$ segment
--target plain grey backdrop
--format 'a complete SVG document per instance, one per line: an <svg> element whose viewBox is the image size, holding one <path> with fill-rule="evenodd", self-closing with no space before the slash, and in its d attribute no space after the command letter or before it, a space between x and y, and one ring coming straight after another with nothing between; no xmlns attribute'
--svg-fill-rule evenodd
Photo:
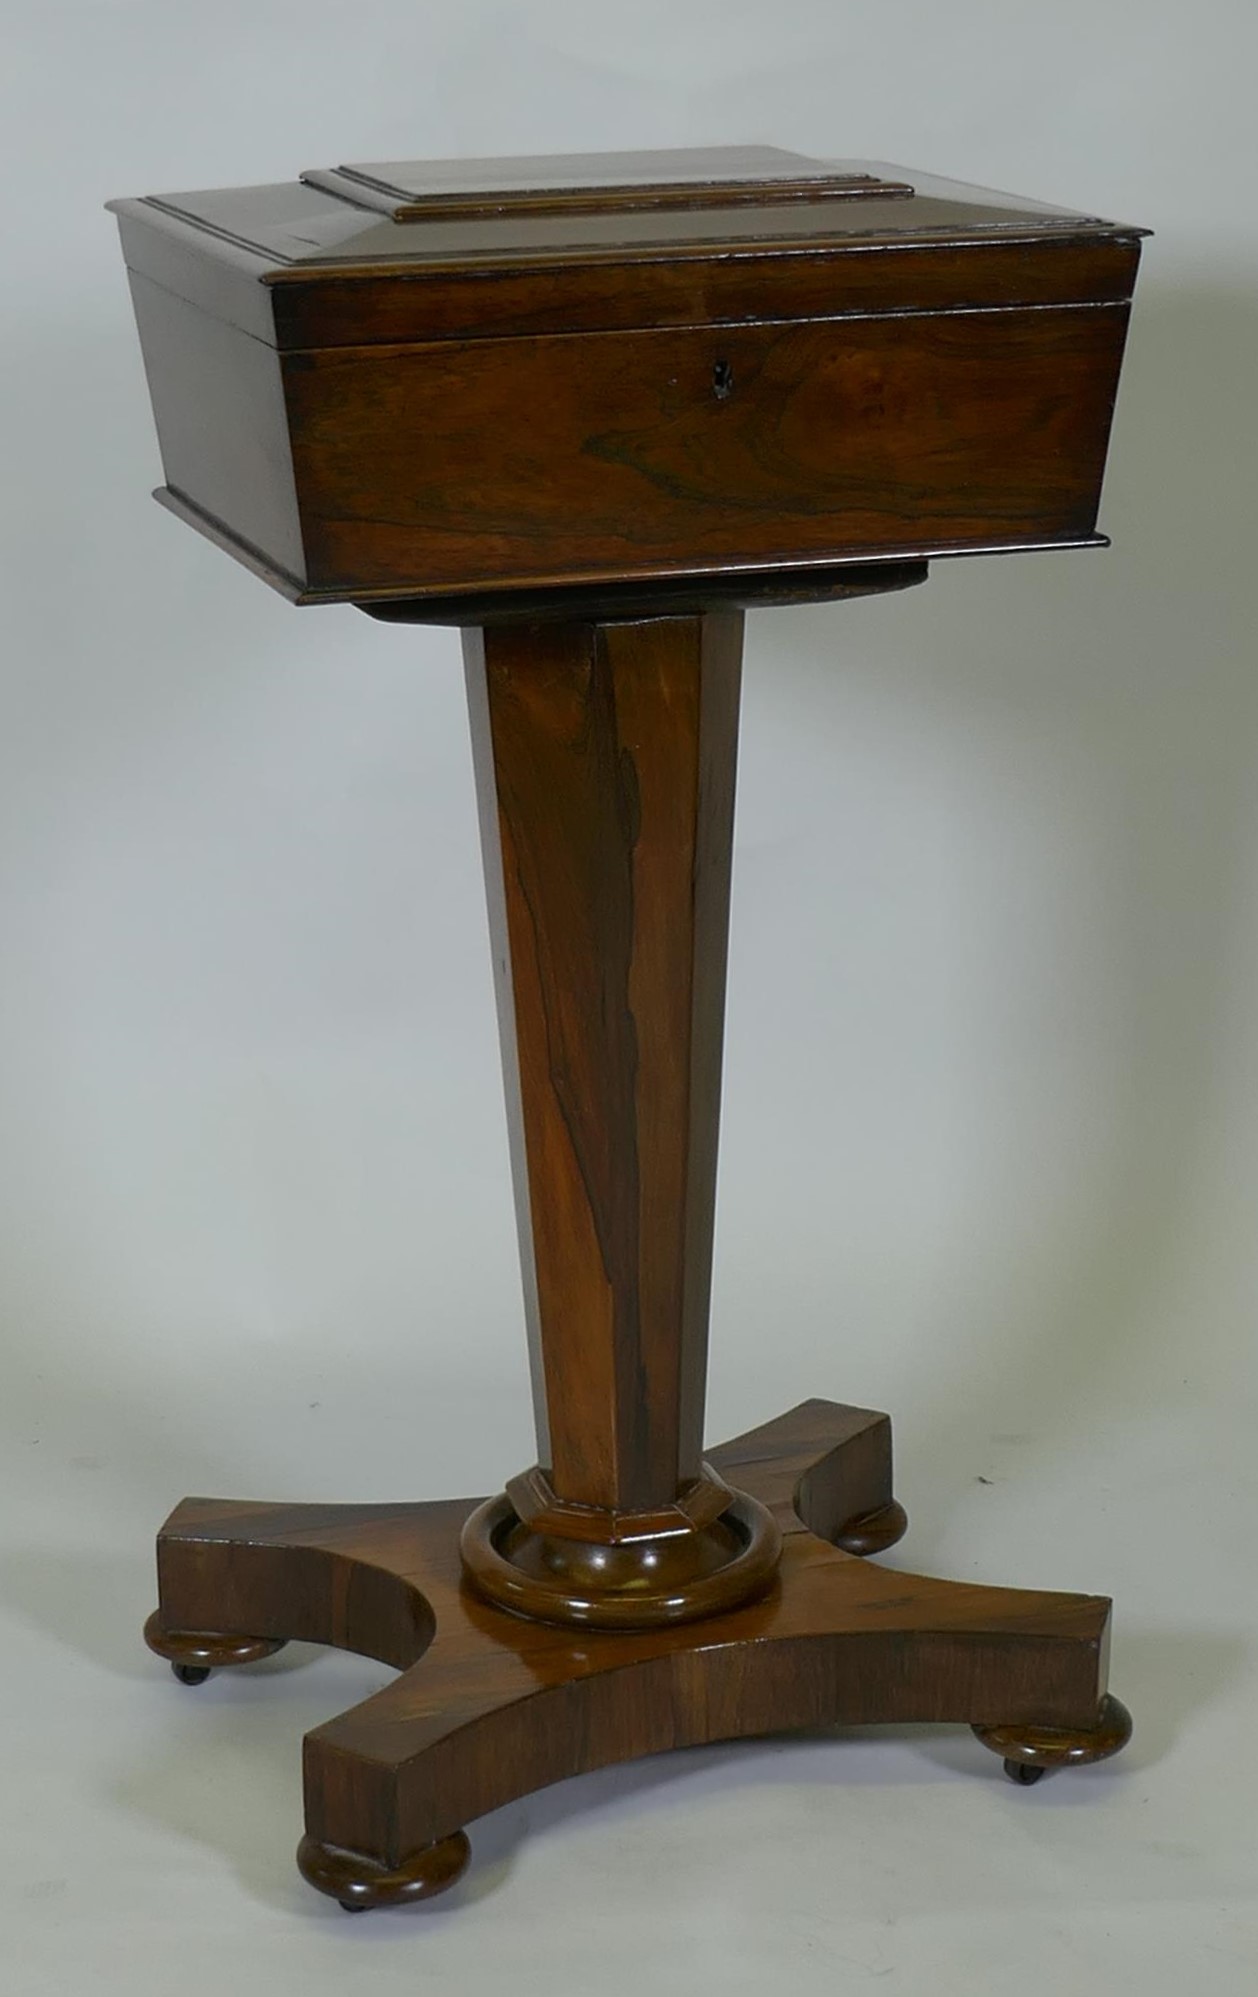
<svg viewBox="0 0 1258 1997"><path fill-rule="evenodd" d="M701 0L463 5L8 1L4 9L2 482L0 1468L4 1810L0 1810L0 1954L15 1992L535 1991L878 1988L914 1992L1248 1992L1258 1958L1253 1834L1258 1214L1258 686L1254 650L1258 15L1249 3ZM352 1924L298 1882L299 1736L383 1678L377 1666L304 1652L185 1696L140 1645L155 1526L183 1493L359 1499L487 1491L531 1459L529 1400L457 637L378 626L349 608L295 610L148 501L161 474L108 196L266 180L353 159L752 142L895 161L1149 226L1101 522L1113 550L947 563L905 597L749 619L710 1397L713 1439L818 1392L892 1410L910 1532L899 1565L1117 1596L1113 1680L1138 1722L1122 1762L1019 1794L965 1732L912 1729L716 1750L570 1783L478 1827L468 1881L433 1909Z"/></svg>

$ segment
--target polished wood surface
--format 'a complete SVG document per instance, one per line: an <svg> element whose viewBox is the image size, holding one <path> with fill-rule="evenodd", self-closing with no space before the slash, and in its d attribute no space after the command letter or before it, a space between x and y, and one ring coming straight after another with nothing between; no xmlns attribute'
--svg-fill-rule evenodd
<svg viewBox="0 0 1258 1997"><path fill-rule="evenodd" d="M1125 226L865 166L721 149L689 156L353 166L310 176L317 184L204 191L115 204L133 281L171 508L296 600L412 601L702 578L1091 542L1141 232Z"/></svg>
<svg viewBox="0 0 1258 1997"><path fill-rule="evenodd" d="M374 163L303 172L302 182L402 222L524 215L623 214L639 210L723 208L740 205L770 206L782 201L909 197L913 186L869 173L852 173L774 146L545 156Z"/></svg>
<svg viewBox="0 0 1258 1997"><path fill-rule="evenodd" d="M470 630L464 643L535 1389L540 1465L464 1528L464 1555L481 1588L517 1611L586 1624L637 1627L715 1612L766 1586L777 1562L778 1536L761 1509L710 1475L702 1451L742 637L740 613Z"/></svg>
<svg viewBox="0 0 1258 1997"><path fill-rule="evenodd" d="M203 1682L214 1669L257 1662L284 1647L282 1641L201 1629L189 1632L166 1629L159 1612L154 1612L145 1624L144 1637L150 1649L171 1664L176 1676L188 1685Z"/></svg>
<svg viewBox="0 0 1258 1997"><path fill-rule="evenodd" d="M166 193L109 204L129 230L161 218L210 235L259 259L274 285L323 283L326 269L349 277L401 267L423 275L458 265L575 258L581 261L739 252L762 256L805 245L888 244L914 238L1139 236L1142 232L1100 218L929 176L855 162L826 162L771 149L703 148L679 151L487 160L370 163L305 171L299 182Z"/></svg>
<svg viewBox="0 0 1258 1997"><path fill-rule="evenodd" d="M339 1899L395 1899L412 1871L423 1884L458 1854L437 1851L483 1813L568 1775L670 1748L840 1722L964 1721L1026 1739L1053 1728L1086 1739L1104 1709L1109 1602L1100 1597L975 1586L885 1569L838 1548L852 1521L884 1506L891 1485L890 1430L885 1416L815 1400L712 1453L717 1473L748 1490L776 1516L785 1544L778 1580L761 1600L690 1626L629 1634L563 1630L513 1616L481 1600L462 1578L455 1546L469 1501L389 1506L276 1506L188 1499L169 1520L159 1540L163 1621L176 1630L213 1617L254 1634L326 1643L376 1657L400 1670L397 1680L305 1740L306 1877Z"/></svg>
<svg viewBox="0 0 1258 1997"><path fill-rule="evenodd" d="M267 547L282 570L299 573L305 564L280 357L274 349L235 326L203 312L137 272L130 273L130 284L166 475L176 489L192 488L211 517L231 518L240 537L250 546ZM196 374L196 394L187 393L189 370Z"/></svg>
<svg viewBox="0 0 1258 1997"><path fill-rule="evenodd" d="M480 1502L317 1507L186 1499L158 1539L159 1604L145 1637L187 1685L299 1638L361 1651L397 1669L394 1683L306 1739L303 1876L351 1909L423 1900L450 1887L468 1862L466 1823L561 1777L665 1749L835 1722L967 1721L1019 1784L1118 1752L1131 1719L1106 1689L1109 1601L929 1579L874 1563L904 1533L886 1416L818 1401L705 1455L704 1402L743 607L854 596L918 584L937 555L1100 544L1095 518L1142 231L867 163L819 161L757 148L660 155L349 165L285 184L116 203L162 449L165 505L295 601L350 600L380 619L462 625L537 1415L538 1457Z"/></svg>
<svg viewBox="0 0 1258 1997"><path fill-rule="evenodd" d="M470 1844L464 1832L458 1832L408 1855L402 1862L391 1864L375 1861L368 1854L348 1851L305 1834L297 1847L297 1865L303 1877L316 1889L337 1899L348 1912L366 1911L374 1907L408 1905L433 1897L451 1887L466 1869L470 1856Z"/></svg>
<svg viewBox="0 0 1258 1997"><path fill-rule="evenodd" d="M523 256L485 266L454 261L423 271L421 300L413 268L338 266L335 275L297 264L271 268L263 251L217 234L207 255L205 229L158 206L139 202L115 204L128 268L280 350L408 342L420 327L426 340L750 322L764 319L767 287L781 316L802 319L891 311L1124 302L1131 298L1139 260L1139 232L1011 230L957 241L934 238L897 240L893 259L865 240L794 244L771 255L764 243L735 254L720 246L689 246L686 255L587 259ZM249 190L255 208L268 196L302 194L301 189Z"/></svg>
<svg viewBox="0 0 1258 1997"><path fill-rule="evenodd" d="M624 1512L667 1507L700 1473L712 1247L742 638L741 616L475 631L464 639L472 738L490 902L491 946L499 977L500 1017L520 1200L528 1312L546 1405L544 1460L559 1500Z"/></svg>
<svg viewBox="0 0 1258 1997"><path fill-rule="evenodd" d="M975 1724L973 1730L980 1741L1004 1759L1005 1769L1012 1779L1027 1784L1055 1768L1090 1765L1116 1755L1129 1743L1133 1730L1131 1715L1118 1699L1108 1693L1101 1701L1092 1723L1083 1729L1059 1725Z"/></svg>
<svg viewBox="0 0 1258 1997"><path fill-rule="evenodd" d="M517 586L839 557L1077 541L1093 532L1128 310L1116 306L731 327L600 334L574 353L571 336L309 352L284 359L295 481L301 494L307 576L316 586L347 591L408 587L421 545L428 587L446 592L485 575Z"/></svg>

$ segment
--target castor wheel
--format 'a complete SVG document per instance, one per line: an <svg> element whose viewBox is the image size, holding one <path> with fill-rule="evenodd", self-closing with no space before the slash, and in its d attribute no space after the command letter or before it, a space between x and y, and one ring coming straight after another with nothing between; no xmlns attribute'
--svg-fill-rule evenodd
<svg viewBox="0 0 1258 1997"><path fill-rule="evenodd" d="M1020 1786L1032 1786L1041 1780L1048 1770L1043 1766L1038 1766L1006 1757L1003 1763L1004 1772L1011 1781Z"/></svg>
<svg viewBox="0 0 1258 1997"><path fill-rule="evenodd" d="M207 1666L198 1666L172 1662L172 1673L182 1685L193 1687L201 1685L211 1677L211 1668Z"/></svg>

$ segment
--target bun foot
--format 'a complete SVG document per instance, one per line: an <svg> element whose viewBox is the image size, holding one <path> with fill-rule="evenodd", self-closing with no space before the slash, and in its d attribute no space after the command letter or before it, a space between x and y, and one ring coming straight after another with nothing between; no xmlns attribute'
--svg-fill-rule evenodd
<svg viewBox="0 0 1258 1997"><path fill-rule="evenodd" d="M847 1522L835 1537L833 1543L851 1554L862 1556L872 1556L887 1550L905 1536L908 1523L907 1515L900 1502L892 1500L881 1507L858 1516Z"/></svg>
<svg viewBox="0 0 1258 1997"><path fill-rule="evenodd" d="M413 1853L396 1866L387 1866L367 1855L326 1844L306 1834L298 1845L297 1862L304 1879L318 1890L338 1900L346 1911L358 1913L377 1907L407 1904L430 1898L452 1886L464 1872L471 1853L466 1833L459 1831Z"/></svg>
<svg viewBox="0 0 1258 1997"><path fill-rule="evenodd" d="M1126 1708L1113 1695L1105 1695L1100 1703L1095 1724L1091 1729L1025 1725L974 1725L973 1732L984 1745L1003 1758L1005 1771L1010 1779L1024 1786L1037 1782L1043 1774L1059 1767L1088 1765L1109 1758L1127 1745L1132 1733L1132 1719Z"/></svg>
<svg viewBox="0 0 1258 1997"><path fill-rule="evenodd" d="M160 1612L154 1612L145 1624L144 1639L150 1649L171 1663L175 1677L184 1685L195 1686L205 1683L214 1668L250 1663L275 1653L284 1647L283 1640L200 1631L167 1630L160 1620Z"/></svg>

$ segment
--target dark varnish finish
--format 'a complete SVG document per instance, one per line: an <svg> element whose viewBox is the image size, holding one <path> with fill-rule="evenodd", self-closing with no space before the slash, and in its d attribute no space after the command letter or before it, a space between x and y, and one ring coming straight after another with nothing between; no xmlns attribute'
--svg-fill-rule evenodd
<svg viewBox="0 0 1258 1997"><path fill-rule="evenodd" d="M693 569L975 548L1086 539L1094 530L1109 421L1126 326L1125 306L1073 312L1010 311L590 335L575 351L571 336L328 351L287 357L285 375L309 579L324 589L407 589L420 545L433 589L473 585L488 568L504 585L667 575Z"/></svg>
<svg viewBox="0 0 1258 1997"><path fill-rule="evenodd" d="M469 631L465 639L473 747L490 875L502 878L503 900L490 899L494 961L511 966L502 1033L516 1055L520 1158L534 1282L529 1300L549 1409L548 1471L558 1498L589 1507L641 1512L668 1505L700 1472L743 619L718 613L704 618Z"/></svg>
<svg viewBox="0 0 1258 1997"><path fill-rule="evenodd" d="M1109 1601L931 1579L875 1564L904 1533L886 1416L818 1400L705 1454L704 1409L744 608L853 597L918 585L935 555L1098 544L1096 515L1141 232L893 170L755 149L504 161L378 163L314 172L298 183L116 203L165 466L164 504L296 601L350 600L385 621L462 625L534 1387L538 1457L486 1500L344 1506L184 1500L158 1539L159 1604L145 1637L187 1685L299 1639L361 1651L398 1671L395 1682L307 1738L301 1873L351 1910L424 1900L451 1887L468 1863L467 1823L549 1782L646 1753L835 1722L967 1722L1019 1784L1118 1752L1131 1720L1106 1687Z"/></svg>
<svg viewBox="0 0 1258 1997"><path fill-rule="evenodd" d="M771 148L508 161L377 163L312 173L296 184L159 196L116 204L163 450L165 504L297 600L411 601L681 580L1094 541L1105 451L1141 232L859 162L834 165Z"/></svg>
<svg viewBox="0 0 1258 1997"><path fill-rule="evenodd" d="M740 612L704 616L496 627L465 634L467 681L490 907L542 1463L464 1528L464 1557L483 1590L518 1612L601 1626L687 1620L730 1605L769 1582L779 1547L769 1517L710 1474L702 1450L742 635Z"/></svg>
<svg viewBox="0 0 1258 1997"><path fill-rule="evenodd" d="M626 1634L566 1630L511 1615L479 1599L462 1578L456 1548L468 1501L390 1506L266 1506L189 1498L165 1525L158 1545L164 1621L173 1631L215 1618L265 1635L325 1643L377 1657L402 1674L382 1691L306 1738L304 1875L322 1890L361 1906L424 1896L457 1877L464 1856L458 1833L474 1818L560 1778L664 1749L838 1723L967 1721L1010 1738L1068 1740L1078 1764L1112 1752L1113 1711L1104 1702L1109 1602L1098 1597L991 1588L883 1569L840 1549L852 1521L886 1509L891 1491L890 1428L885 1416L816 1400L712 1453L715 1470L773 1512L784 1540L779 1576L768 1594L734 1611L681 1627Z"/></svg>
<svg viewBox="0 0 1258 1997"><path fill-rule="evenodd" d="M908 197L914 192L909 184L865 172L847 172L777 147L721 149L719 153L687 148L669 152L541 156L434 162L377 163L304 172L301 181L399 221L466 219L528 215L620 214L674 208L688 211L746 205L763 207L786 201Z"/></svg>

